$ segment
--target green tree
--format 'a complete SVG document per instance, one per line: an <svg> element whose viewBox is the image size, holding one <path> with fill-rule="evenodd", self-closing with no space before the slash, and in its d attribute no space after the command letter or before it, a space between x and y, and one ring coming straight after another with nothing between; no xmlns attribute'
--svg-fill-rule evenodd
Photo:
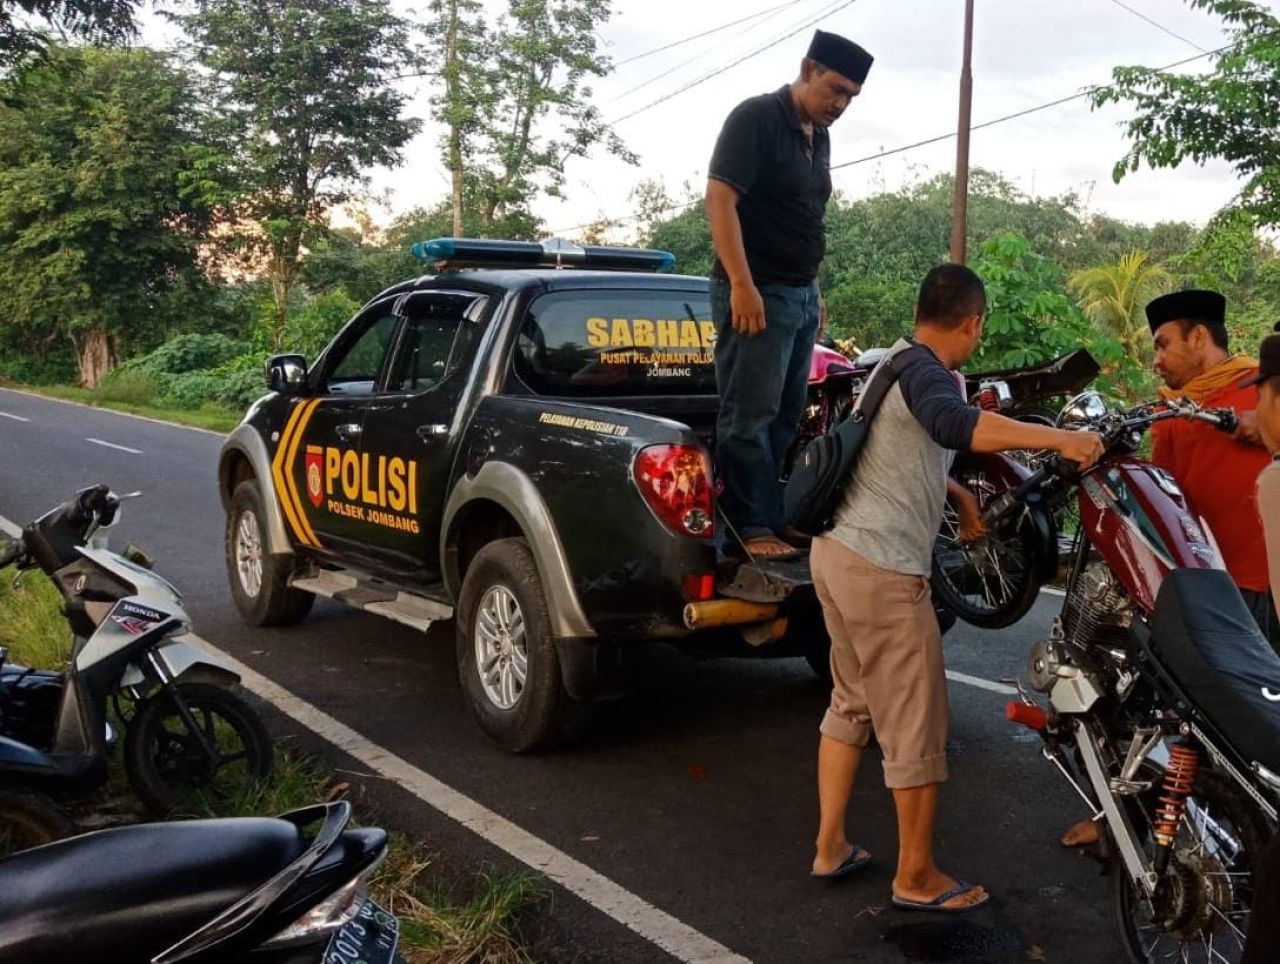
<svg viewBox="0 0 1280 964"><path fill-rule="evenodd" d="M1164 73L1145 67L1117 67L1113 72L1114 85L1092 93L1093 104L1127 103L1135 114L1124 126L1132 146L1114 168L1116 182L1145 163L1153 168L1175 168L1188 159L1198 164L1215 157L1228 161L1244 184L1236 203L1261 226L1280 225L1280 128L1275 107L1280 97L1280 18L1264 5L1246 0L1188 0L1191 6L1217 15L1224 19L1232 44L1213 58L1214 70L1203 74Z"/></svg>
<svg viewBox="0 0 1280 964"><path fill-rule="evenodd" d="M1143 365L1150 365L1153 359L1153 347L1145 312L1146 304L1155 297L1172 289L1175 280L1168 271L1152 262L1146 252L1133 251L1112 263L1097 265L1073 272L1067 285L1084 313L1101 332L1118 340L1130 358Z"/></svg>
<svg viewBox="0 0 1280 964"><path fill-rule="evenodd" d="M209 214L191 189L192 158L199 145L191 126L196 108L191 81L164 56L147 50L113 52L92 48L51 48L46 59L26 67L4 83L0 104L0 283L5 335L36 355L54 339L69 339L75 351L81 384L95 388L132 341L148 338L147 329L164 324L164 299L196 272L197 251Z"/></svg>
<svg viewBox="0 0 1280 964"><path fill-rule="evenodd" d="M498 232L505 219L530 220L529 203L534 196L561 197L565 165L570 158L587 156L598 145L631 164L637 160L591 102L590 78L607 75L611 61L599 52L596 31L610 17L610 0L508 0L506 14L495 24L487 25L467 0L436 0L431 7L441 19L431 33L431 61L439 67L440 94L435 101L434 115L446 128L443 147L453 186L451 207L455 227L465 219L465 209L472 205L479 216L479 233L490 236Z"/></svg>
<svg viewBox="0 0 1280 964"><path fill-rule="evenodd" d="M1034 252L1025 237L1009 232L985 243L973 268L987 284L988 312L981 344L966 368L975 371L1023 367L1043 363L1083 347L1087 349L1103 368L1100 388L1128 401L1150 395L1150 375L1127 355L1119 341L1096 330L1064 290L1061 267Z"/></svg>
<svg viewBox="0 0 1280 964"><path fill-rule="evenodd" d="M1174 261L1174 268L1192 285L1221 291L1227 297L1228 307L1227 321L1233 349L1255 354L1261 340L1280 319L1280 252L1272 242L1260 236L1254 226L1253 215L1241 210L1228 210L1215 217L1184 254Z"/></svg>
<svg viewBox="0 0 1280 964"><path fill-rule="evenodd" d="M464 236L464 198L468 155L464 157L464 148L482 128L482 109L489 97L491 78L485 63L490 54L487 26L480 0L430 0L427 9L431 15L425 31L428 40L427 63L429 73L437 76L441 87L431 102L436 118L445 126L444 147L451 180L450 213L453 236Z"/></svg>
<svg viewBox="0 0 1280 964"><path fill-rule="evenodd" d="M48 27L68 37L105 44L120 43L133 37L136 33L135 10L142 0L0 0L0 68L9 67L30 56L43 54L51 43L45 31Z"/></svg>
<svg viewBox="0 0 1280 964"><path fill-rule="evenodd" d="M274 312L269 324L271 343L280 346L306 242L325 233L330 210L357 197L367 184L369 167L399 165L404 147L417 129L417 122L403 116L406 98L389 84L392 76L414 61L405 22L392 14L388 0L189 0L189 12L176 17L191 39L196 57L211 78L210 128L225 147L226 180L223 188L228 216L242 228L233 234L241 255L265 268L273 286Z"/></svg>

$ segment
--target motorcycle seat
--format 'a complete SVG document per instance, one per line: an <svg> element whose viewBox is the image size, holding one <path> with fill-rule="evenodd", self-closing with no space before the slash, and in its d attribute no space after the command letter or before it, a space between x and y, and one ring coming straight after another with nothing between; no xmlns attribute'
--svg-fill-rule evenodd
<svg viewBox="0 0 1280 964"><path fill-rule="evenodd" d="M1267 692L1280 699L1280 658L1262 635L1236 586L1224 570L1177 568L1166 577L1159 590L1151 624L1153 646L1159 658L1202 715L1226 738L1247 763L1257 762L1280 774L1280 702L1267 699Z"/></svg>
<svg viewBox="0 0 1280 964"><path fill-rule="evenodd" d="M0 861L0 964L62 964L109 959L117 964L145 963L203 925L274 876L302 853L307 843L294 824L278 819L243 818L232 820L200 820L107 829L21 852Z"/></svg>

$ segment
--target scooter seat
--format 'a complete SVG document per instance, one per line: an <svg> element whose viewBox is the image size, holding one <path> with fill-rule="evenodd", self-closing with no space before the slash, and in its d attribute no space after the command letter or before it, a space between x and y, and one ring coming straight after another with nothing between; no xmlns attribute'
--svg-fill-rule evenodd
<svg viewBox="0 0 1280 964"><path fill-rule="evenodd" d="M1217 729L1247 763L1258 762L1274 772L1280 772L1280 659L1260 632L1238 590L1224 570L1176 569L1164 579L1158 594L1151 625L1153 645L1158 657L1195 705L1196 710Z"/></svg>
<svg viewBox="0 0 1280 964"><path fill-rule="evenodd" d="M295 824L276 819L245 818L232 820L201 820L108 829L25 851L0 861L0 964L79 964L109 960L115 964L142 964L181 940L274 876L300 855L307 845Z"/></svg>

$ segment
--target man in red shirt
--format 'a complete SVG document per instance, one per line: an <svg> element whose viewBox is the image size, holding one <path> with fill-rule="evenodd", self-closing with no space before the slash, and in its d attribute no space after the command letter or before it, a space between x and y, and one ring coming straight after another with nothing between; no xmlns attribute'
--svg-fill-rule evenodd
<svg viewBox="0 0 1280 964"><path fill-rule="evenodd" d="M1166 385L1159 393L1164 400L1186 397L1207 408L1234 408L1240 425L1231 436L1206 423L1173 418L1152 427L1152 462L1170 473L1214 536L1226 567L1263 632L1276 647L1280 627L1270 590L1265 535L1259 520L1256 491L1259 474L1271 461L1258 429L1258 390L1255 384L1243 384L1259 371L1256 360L1231 353L1225 321L1226 298L1218 292L1190 289L1161 296L1148 304L1145 311L1155 342L1155 370ZM1092 844L1098 840L1097 824L1085 819L1071 827L1061 839L1065 846Z"/></svg>
<svg viewBox="0 0 1280 964"><path fill-rule="evenodd" d="M1216 291L1190 290L1165 295L1152 301L1145 309L1155 342L1155 369L1167 386L1160 393L1164 399L1187 397L1206 408L1233 408L1241 424L1234 435L1227 435L1206 423L1175 419L1156 424L1152 430L1152 461L1170 473L1207 524L1217 542L1227 570L1240 589L1264 634L1275 644L1279 628L1270 589L1265 538L1257 519L1256 478L1270 460L1258 430L1258 391L1255 383L1243 384L1258 373L1257 361L1230 353L1225 320L1226 299Z"/></svg>

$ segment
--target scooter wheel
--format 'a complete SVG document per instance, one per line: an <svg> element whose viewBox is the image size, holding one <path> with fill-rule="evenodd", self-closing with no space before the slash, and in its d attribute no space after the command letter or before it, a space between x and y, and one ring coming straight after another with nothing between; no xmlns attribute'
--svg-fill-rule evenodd
<svg viewBox="0 0 1280 964"><path fill-rule="evenodd" d="M30 791L0 791L0 859L22 850L50 843L76 834L78 830L68 815L50 799Z"/></svg>
<svg viewBox="0 0 1280 964"><path fill-rule="evenodd" d="M227 800L240 800L271 775L274 746L260 716L246 701L225 687L201 683L178 684L179 694L201 733L192 733L171 694L163 689L140 704L124 738L124 759L131 784L148 809L160 816L178 812L196 815L217 814ZM218 759L212 759L204 747L209 740L218 750Z"/></svg>

